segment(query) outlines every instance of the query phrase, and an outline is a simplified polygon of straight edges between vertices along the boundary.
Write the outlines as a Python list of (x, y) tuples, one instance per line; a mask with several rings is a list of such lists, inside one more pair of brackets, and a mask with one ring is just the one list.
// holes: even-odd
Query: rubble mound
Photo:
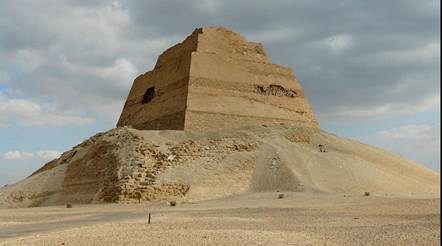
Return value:
[[(380, 149), (351, 140), (340, 138), (317, 128), (312, 128), (280, 124), (201, 132), (193, 131), (145, 131), (124, 127), (114, 129), (94, 136), (66, 152), (59, 158), (48, 163), (24, 180), (12, 185), (0, 189), (0, 207), (22, 207), (52, 205), (118, 202), (122, 203), (165, 200), (199, 201), (250, 192), (277, 191), (349, 193), (363, 194), (366, 190), (375, 195), (427, 195), (438, 196), (440, 177), (434, 172), (414, 162), (409, 161)], [(328, 146), (325, 152), (318, 146)]]

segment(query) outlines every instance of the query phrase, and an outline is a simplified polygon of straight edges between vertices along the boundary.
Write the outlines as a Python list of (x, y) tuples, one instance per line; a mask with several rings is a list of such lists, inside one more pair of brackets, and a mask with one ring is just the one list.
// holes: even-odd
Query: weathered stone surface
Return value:
[(292, 123), (312, 127), (320, 127), (304, 94), (301, 85), (290, 69), (270, 62), (261, 44), (248, 41), (238, 34), (223, 28), (201, 28), (196, 30), (182, 42), (170, 48), (160, 55), (154, 69), (136, 78), (118, 123), (117, 126), (131, 126), (137, 129), (148, 130), (156, 129), (197, 130), (228, 128), (267, 123)]

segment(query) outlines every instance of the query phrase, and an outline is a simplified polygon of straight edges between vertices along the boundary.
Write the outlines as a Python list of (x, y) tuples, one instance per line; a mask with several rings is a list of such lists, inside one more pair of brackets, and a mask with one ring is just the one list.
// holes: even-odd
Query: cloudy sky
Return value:
[(224, 26), (242, 34), (250, 40), (262, 42), (273, 62), (291, 67), (301, 82), (323, 128), (336, 134), (380, 146), (417, 161), (439, 172), (440, 164), (440, 0), (357, 1), (353, 0), (320, 1), (310, 0), (259, 1), (215, 0), (129, 0), (113, 1), (91, 0), (87, 1), (63, 0), (0, 0), (0, 184), (12, 183), (26, 176), (46, 162), (97, 132), (113, 128), (133, 80), (139, 74), (151, 69), (160, 53), (166, 48), (182, 40), (198, 26)]

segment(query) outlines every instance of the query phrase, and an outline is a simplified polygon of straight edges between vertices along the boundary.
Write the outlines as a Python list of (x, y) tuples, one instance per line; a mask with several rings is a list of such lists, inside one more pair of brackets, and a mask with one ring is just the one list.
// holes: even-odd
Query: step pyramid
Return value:
[(200, 28), (195, 30), (184, 41), (168, 49), (160, 55), (153, 70), (139, 76), (134, 81), (117, 126), (129, 126), (141, 130), (203, 130), (228, 128), (269, 123), (290, 123), (317, 128), (319, 125), (300, 84), (291, 69), (271, 63), (264, 50), (262, 44), (248, 41), (240, 35), (225, 28)]

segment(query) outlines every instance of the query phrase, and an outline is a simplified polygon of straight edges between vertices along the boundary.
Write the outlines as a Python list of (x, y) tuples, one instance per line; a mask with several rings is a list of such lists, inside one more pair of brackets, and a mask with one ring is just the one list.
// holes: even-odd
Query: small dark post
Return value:
[(150, 224), (151, 220), (151, 214), (149, 212), (148, 217), (148, 224)]

